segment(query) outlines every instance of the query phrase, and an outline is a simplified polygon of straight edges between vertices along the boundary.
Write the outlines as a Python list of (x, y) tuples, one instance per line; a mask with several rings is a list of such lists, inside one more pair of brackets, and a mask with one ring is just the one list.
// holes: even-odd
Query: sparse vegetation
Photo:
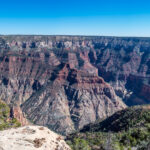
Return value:
[(71, 146), (73, 150), (77, 150), (81, 148), (80, 147), (87, 149), (87, 148), (91, 150), (105, 150), (109, 149), (114, 150), (130, 150), (134, 147), (139, 150), (146, 150), (150, 142), (150, 107), (148, 106), (138, 106), (134, 107), (128, 108), (127, 109), (116, 113), (112, 116), (105, 120), (101, 122), (86, 126), (80, 132), (72, 134), (67, 137), (67, 143)]
[(20, 122), (15, 118), (10, 118), (10, 110), (9, 106), (2, 101), (0, 99), (0, 130), (2, 130), (13, 127), (17, 127), (21, 126)]

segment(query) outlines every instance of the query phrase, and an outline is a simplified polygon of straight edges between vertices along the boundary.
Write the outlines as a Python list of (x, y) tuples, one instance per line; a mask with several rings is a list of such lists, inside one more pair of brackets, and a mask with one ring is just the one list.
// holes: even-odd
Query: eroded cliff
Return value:
[(35, 123), (41, 125), (45, 125), (58, 132), (66, 134), (82, 127), (87, 124), (96, 121), (94, 120), (105, 118), (117, 111), (126, 108), (124, 101), (127, 105), (144, 104), (150, 103), (149, 96), (150, 84), (150, 38), (126, 38), (104, 37), (90, 37), (56, 36), (0, 36), (0, 97), (8, 103), (14, 105), (16, 104), (21, 106), (27, 117)]

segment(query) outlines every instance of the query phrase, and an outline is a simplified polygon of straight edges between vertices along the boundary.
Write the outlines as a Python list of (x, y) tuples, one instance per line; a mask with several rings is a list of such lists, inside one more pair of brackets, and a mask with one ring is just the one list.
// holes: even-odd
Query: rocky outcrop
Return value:
[(22, 127), (15, 129), (11, 129), (3, 131), (0, 132), (0, 150), (38, 150), (60, 150), (71, 150), (71, 149), (65, 142), (61, 136), (56, 134), (48, 129), (44, 127), (40, 126), (24, 126), (26, 127)]

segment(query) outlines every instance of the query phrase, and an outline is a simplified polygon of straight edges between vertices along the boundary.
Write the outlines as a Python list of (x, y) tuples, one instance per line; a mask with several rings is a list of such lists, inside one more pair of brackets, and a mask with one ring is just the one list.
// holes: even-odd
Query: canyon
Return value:
[(76, 130), (80, 129), (86, 125), (95, 121), (104, 119), (118, 111), (124, 109), (129, 106), (146, 104), (150, 104), (150, 38), (106, 37), (70, 36), (19, 36), (0, 36), (0, 98), (13, 108), (15, 116), (23, 125), (27, 124), (26, 118), (31, 122), (38, 125), (46, 126), (54, 131), (64, 135), (71, 133)]

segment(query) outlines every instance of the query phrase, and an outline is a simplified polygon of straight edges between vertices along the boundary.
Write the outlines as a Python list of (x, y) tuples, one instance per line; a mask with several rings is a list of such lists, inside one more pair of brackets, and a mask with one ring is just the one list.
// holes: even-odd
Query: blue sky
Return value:
[(38, 34), (61, 35), (94, 35), (117, 36), (150, 36), (150, 0), (0, 0), (0, 34)]

